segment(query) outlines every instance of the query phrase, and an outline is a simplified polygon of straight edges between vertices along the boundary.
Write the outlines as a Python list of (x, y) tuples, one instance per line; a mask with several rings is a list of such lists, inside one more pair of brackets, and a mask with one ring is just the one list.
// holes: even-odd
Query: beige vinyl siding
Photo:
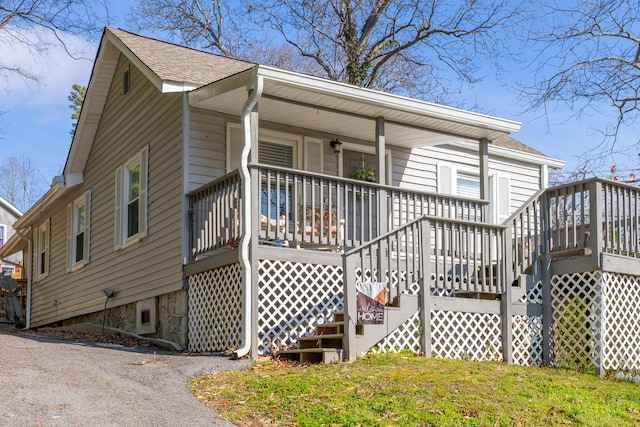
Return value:
[(190, 112), (190, 129), (188, 186), (188, 190), (192, 190), (221, 176), (226, 173), (226, 122), (228, 121), (221, 117), (217, 116), (211, 111), (199, 109), (191, 107)]
[(489, 167), (490, 173), (498, 173), (509, 178), (510, 194), (510, 213), (512, 213), (520, 207), (536, 192), (540, 189), (540, 166), (510, 159), (490, 157)]
[[(130, 65), (121, 57), (113, 79), (106, 105), (84, 174), (84, 182), (67, 195), (51, 218), (51, 254), (50, 275), (33, 285), (32, 324), (37, 326), (72, 317), (103, 310), (105, 299), (102, 289), (108, 287), (117, 291), (116, 298), (109, 300), (109, 307), (125, 304), (182, 289), (182, 240), (183, 226), (182, 199), (182, 93), (160, 94), (135, 67), (131, 67), (130, 92), (122, 96), (122, 74)], [(120, 250), (114, 250), (114, 174), (116, 169), (148, 143), (149, 149), (147, 237)], [(74, 272), (66, 273), (66, 211), (61, 208), (88, 189), (92, 191), (91, 220), (91, 261)]]
[[(478, 173), (479, 169), (478, 152), (450, 146), (431, 146), (429, 147), (409, 149), (392, 147), (393, 170), (392, 175), (392, 185), (408, 189), (431, 192), (438, 192), (438, 165), (444, 165), (459, 171)], [(489, 159), (489, 174), (509, 178), (509, 205), (511, 213), (518, 209), (524, 202), (540, 188), (540, 166), (513, 159), (491, 155)]]

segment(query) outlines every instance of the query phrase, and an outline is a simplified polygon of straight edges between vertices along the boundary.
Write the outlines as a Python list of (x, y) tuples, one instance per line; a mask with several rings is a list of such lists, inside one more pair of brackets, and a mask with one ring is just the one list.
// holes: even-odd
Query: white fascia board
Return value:
[(139, 69), (147, 79), (151, 81), (154, 86), (159, 90), (162, 91), (163, 87), (163, 82), (156, 73), (155, 73), (145, 64), (113, 33), (107, 30), (105, 34), (107, 39), (119, 49), (135, 67)]
[(56, 185), (52, 185), (48, 191), (31, 207), (13, 224), (13, 228), (17, 230), (32, 225), (37, 221), (42, 221), (47, 218), (41, 216), (42, 212), (63, 194), (64, 190)]
[(162, 85), (161, 89), (162, 93), (188, 92), (197, 89), (202, 85), (188, 82), (181, 82), (165, 80), (166, 81), (162, 81)]
[(267, 81), (299, 87), (308, 90), (329, 94), (333, 96), (421, 115), (480, 128), (488, 129), (509, 134), (520, 131), (521, 123), (491, 116), (409, 98), (319, 78), (266, 66), (260, 65), (257, 68), (258, 75), (262, 76)]
[[(517, 160), (529, 163), (541, 165), (546, 165), (554, 169), (559, 169), (565, 166), (565, 162), (561, 160), (549, 157), (511, 149), (494, 145), (490, 143), (489, 146), (489, 154), (500, 157)], [(450, 144), (451, 145), (460, 147), (471, 150), (477, 150), (477, 144), (470, 141), (458, 141)]]
[(8, 202), (8, 201), (1, 197), (0, 198), (0, 204), (2, 204), (5, 208), (7, 210), (13, 214), (17, 217), (21, 217), (23, 213), (14, 206)]
[(248, 88), (254, 86), (256, 79), (256, 67), (249, 69), (199, 88), (189, 93), (189, 105), (197, 105), (201, 102), (214, 97), (239, 88), (244, 87)]

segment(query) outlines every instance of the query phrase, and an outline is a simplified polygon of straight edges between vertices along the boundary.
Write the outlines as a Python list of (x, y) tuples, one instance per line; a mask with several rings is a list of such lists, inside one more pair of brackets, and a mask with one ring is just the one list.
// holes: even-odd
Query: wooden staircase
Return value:
[[(345, 360), (344, 347), (344, 341), (345, 321), (343, 312), (335, 312), (333, 322), (317, 324), (315, 335), (298, 338), (298, 348), (287, 350), (282, 350), (277, 354), (280, 359), (297, 361), (301, 363), (332, 363)], [(396, 301), (396, 306), (385, 306), (385, 323), (378, 325), (357, 325), (356, 330), (357, 346), (358, 354), (364, 354), (417, 312), (418, 308), (418, 295), (401, 294)]]

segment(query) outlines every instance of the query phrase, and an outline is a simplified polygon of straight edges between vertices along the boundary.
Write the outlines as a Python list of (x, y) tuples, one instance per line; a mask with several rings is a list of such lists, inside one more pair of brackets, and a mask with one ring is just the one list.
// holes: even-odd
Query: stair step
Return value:
[(278, 358), (289, 360), (299, 361), (301, 363), (309, 362), (310, 363), (323, 363), (327, 364), (342, 361), (343, 355), (343, 349), (331, 348), (310, 348), (306, 349), (301, 349), (283, 350), (278, 353)]
[(317, 335), (302, 337), (298, 338), (298, 349), (309, 349), (313, 347), (320, 348), (342, 348), (343, 342), (343, 334), (339, 333), (340, 334), (333, 334)]
[(343, 321), (339, 322), (333, 322), (318, 324), (316, 326), (316, 335), (340, 334), (344, 332), (344, 322)]

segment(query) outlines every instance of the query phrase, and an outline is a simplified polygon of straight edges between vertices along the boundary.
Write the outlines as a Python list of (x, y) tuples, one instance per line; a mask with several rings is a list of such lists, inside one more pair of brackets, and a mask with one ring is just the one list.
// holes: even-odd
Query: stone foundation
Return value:
[(108, 304), (106, 312), (101, 311), (68, 319), (58, 323), (60, 327), (80, 323), (90, 323), (102, 325), (103, 317), (105, 326), (148, 337), (168, 340), (180, 344), (183, 348), (187, 348), (188, 340), (188, 321), (187, 314), (188, 294), (186, 290), (182, 290), (152, 298), (155, 302), (155, 315), (155, 329), (155, 333), (143, 333), (150, 329), (146, 327), (142, 332), (138, 331), (136, 325), (140, 323), (139, 303), (132, 303), (110, 308)]

